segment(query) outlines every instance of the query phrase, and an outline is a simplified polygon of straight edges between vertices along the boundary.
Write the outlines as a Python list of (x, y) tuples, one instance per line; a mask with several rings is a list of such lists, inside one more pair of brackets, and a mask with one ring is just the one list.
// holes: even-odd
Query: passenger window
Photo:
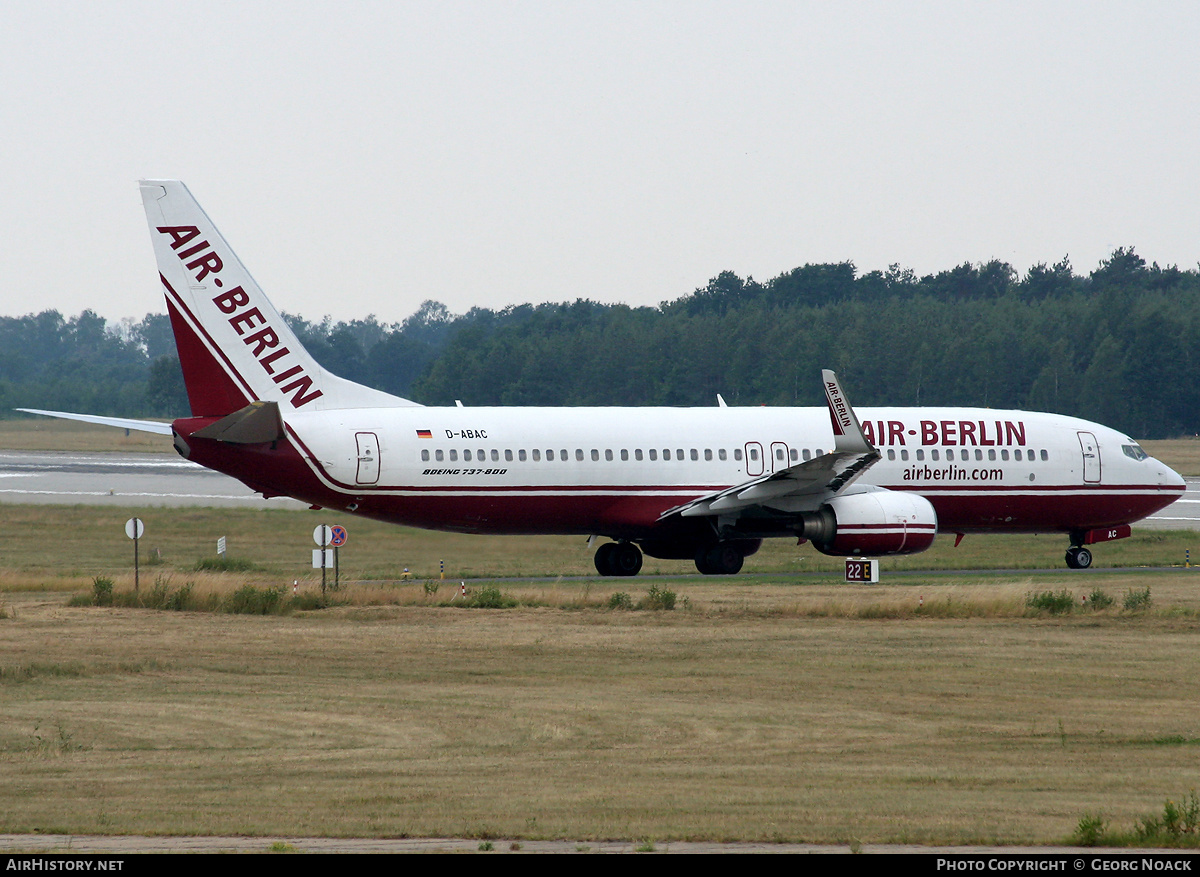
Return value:
[(698, 450), (694, 448), (690, 450), (690, 459), (693, 461), (698, 461), (699, 457)]
[(518, 452), (518, 460), (522, 462), (526, 461), (527, 457), (526, 450), (521, 448)]
[(946, 449), (946, 458), (948, 461), (952, 461), (955, 459), (954, 454), (954, 449)]
[(629, 461), (629, 453), (627, 449), (621, 449), (620, 454), (620, 459), (623, 461)]
[(934, 448), (931, 452), (931, 460), (935, 461), (939, 461), (939, 450)]
[(996, 451), (993, 449), (989, 449), (988, 454), (988, 458), (991, 462), (996, 460)]
[(560, 453), (560, 459), (565, 462), (569, 460), (569, 457), (567, 449), (561, 449), (559, 453)]
[(490, 453), (491, 459), (494, 463), (499, 461), (499, 453), (497, 449), (492, 449)]
[(421, 451), (421, 460), (426, 462), (430, 460), (430, 452), (426, 449)]
[(797, 449), (793, 448), (790, 451), (790, 461), (794, 463), (798, 461), (798, 453)]
[(680, 460), (680, 461), (684, 460), (684, 453), (683, 449), (676, 449), (676, 459)]
[(975, 449), (975, 460), (980, 462), (983, 458), (982, 451), (981, 449)]
[(902, 449), (900, 453), (902, 461), (908, 461), (909, 455), (907, 449)]
[(803, 461), (809, 461), (812, 457), (811, 451), (808, 449), (803, 449)]
[(596, 449), (591, 449), (591, 460), (595, 462), (599, 460), (599, 451)]
[(635, 449), (634, 456), (636, 461), (643, 461), (643, 453), (642, 449)]
[(547, 449), (545, 453), (547, 461), (554, 461), (555, 457), (555, 453), (553, 449)]
[(605, 460), (609, 462), (613, 461), (613, 451), (610, 449), (605, 449)]
[(785, 460), (784, 452), (783, 448), (775, 448), (775, 454), (776, 460), (781, 462)]
[(1014, 458), (1017, 462), (1022, 460), (1022, 450), (1017, 448), (1014, 452)]
[(1001, 459), (1005, 461), (1009, 460), (1009, 452), (1006, 448), (1001, 451)]
[(532, 461), (536, 462), (540, 462), (541, 454), (540, 449), (533, 449), (531, 453), (532, 455)]
[(722, 448), (718, 450), (718, 459), (721, 461), (727, 461), (727, 454), (726, 449)]
[(713, 461), (713, 456), (711, 449), (705, 449), (704, 453), (704, 457), (705, 461)]
[(742, 449), (738, 448), (734, 450), (734, 461), (741, 462), (743, 458), (743, 454)]
[(752, 461), (757, 462), (759, 458), (758, 452), (758, 448), (751, 448), (749, 451), (749, 459)]
[(440, 462), (444, 460), (444, 454), (443, 450), (439, 449), (435, 451), (435, 460)]
[(458, 460), (458, 451), (453, 449), (449, 451), (449, 459), (453, 462)]
[(663, 455), (663, 459), (669, 461), (671, 458), (671, 453), (669, 449), (663, 449), (662, 453)]
[(1048, 460), (1048, 453), (1046, 449), (1042, 449), (1040, 452), (1040, 458), (1043, 462)]
[(657, 461), (657, 449), (650, 449), (648, 453), (649, 453), (649, 461)]
[(918, 449), (915, 453), (915, 459), (918, 461), (924, 461), (924, 449)]
[(513, 453), (511, 449), (506, 449), (504, 452), (505, 462), (513, 462)]
[(576, 449), (575, 456), (577, 461), (584, 461), (584, 454), (582, 449)]
[(889, 448), (887, 451), (887, 456), (888, 460), (893, 461), (896, 459), (896, 454), (894, 449)]
[(464, 461), (469, 462), (472, 460), (472, 453), (469, 449), (463, 450), (463, 457)]

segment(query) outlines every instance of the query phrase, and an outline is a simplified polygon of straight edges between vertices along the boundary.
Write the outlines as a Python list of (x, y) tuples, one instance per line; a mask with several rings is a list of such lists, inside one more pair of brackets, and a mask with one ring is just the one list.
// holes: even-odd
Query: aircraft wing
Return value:
[(814, 509), (827, 498), (843, 491), (880, 458), (879, 452), (868, 442), (835, 374), (824, 369), (822, 373), (835, 441), (834, 449), (829, 453), (784, 469), (763, 475), (666, 511), (661, 518), (677, 515), (687, 517), (734, 514), (757, 507), (769, 511), (788, 513)]
[(23, 408), (18, 408), (14, 410), (29, 413), (114, 427), (165, 435), (172, 435), (172, 426), (168, 423), (122, 418)]

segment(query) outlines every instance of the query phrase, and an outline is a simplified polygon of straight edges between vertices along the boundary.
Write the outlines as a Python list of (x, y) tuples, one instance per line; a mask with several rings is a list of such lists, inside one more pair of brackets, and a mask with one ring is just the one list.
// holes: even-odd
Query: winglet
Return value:
[(875, 448), (867, 441), (859, 421), (842, 389), (835, 373), (831, 370), (826, 369), (821, 371), (835, 442), (835, 450), (839, 452), (854, 453), (877, 453)]

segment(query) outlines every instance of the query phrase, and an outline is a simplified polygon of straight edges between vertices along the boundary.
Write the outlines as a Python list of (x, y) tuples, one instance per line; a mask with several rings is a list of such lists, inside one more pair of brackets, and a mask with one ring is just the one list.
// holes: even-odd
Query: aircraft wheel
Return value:
[(616, 575), (613, 565), (613, 554), (617, 547), (617, 543), (608, 542), (601, 545), (597, 550), (594, 556), (594, 563), (596, 568), (600, 575), (605, 576)]
[(744, 561), (744, 554), (736, 545), (729, 543), (720, 543), (703, 554), (704, 562), (702, 566), (700, 556), (697, 557), (697, 567), (703, 574), (710, 575), (722, 574), (727, 575), (737, 574), (741, 569)]
[(695, 565), (700, 573), (706, 575), (712, 575), (716, 573), (709, 562), (709, 552), (712, 550), (708, 547), (702, 547), (697, 552), (695, 558)]
[(641, 569), (643, 561), (642, 553), (638, 547), (632, 543), (623, 542), (621, 543), (610, 543), (613, 547), (608, 561), (611, 568), (611, 574), (621, 576), (636, 576)]
[(1086, 569), (1090, 567), (1092, 562), (1092, 555), (1090, 551), (1084, 547), (1072, 546), (1066, 553), (1066, 563), (1069, 568), (1076, 569)]

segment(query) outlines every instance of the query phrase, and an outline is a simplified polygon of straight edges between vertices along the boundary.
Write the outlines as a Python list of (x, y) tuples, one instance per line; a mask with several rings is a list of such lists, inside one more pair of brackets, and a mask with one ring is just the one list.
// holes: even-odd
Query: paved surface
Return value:
[(73, 504), (126, 506), (221, 506), (292, 508), (307, 508), (306, 504), (283, 498), (265, 500), (235, 479), (207, 469), (174, 455), (107, 453), (5, 451), (0, 451), (0, 503)]

